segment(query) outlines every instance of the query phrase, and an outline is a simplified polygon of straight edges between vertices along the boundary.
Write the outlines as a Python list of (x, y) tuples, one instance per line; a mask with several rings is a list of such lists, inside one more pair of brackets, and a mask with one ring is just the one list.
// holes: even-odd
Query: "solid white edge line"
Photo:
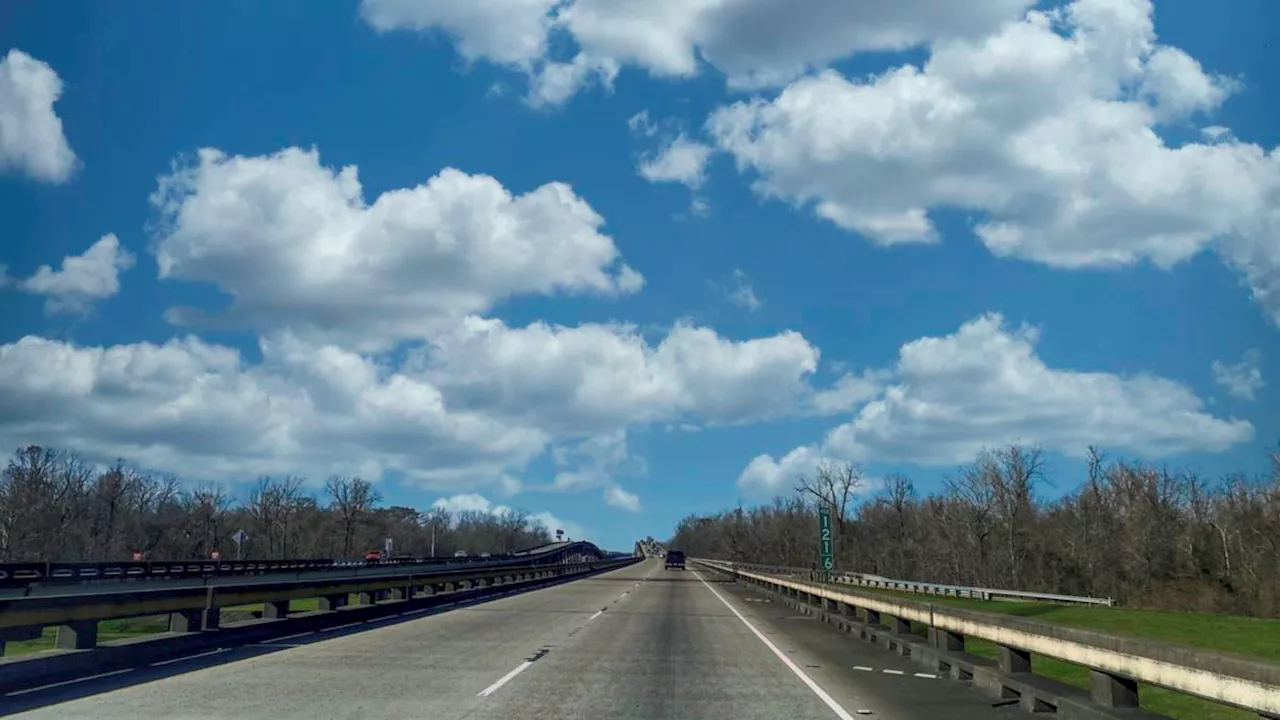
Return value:
[(135, 668), (125, 668), (119, 670), (52, 683), (36, 687), (19, 690), (6, 693), (6, 696), (17, 696), (68, 685), (114, 676), (133, 671)]
[(191, 660), (227, 652), (229, 648), (218, 648), (213, 650), (208, 651), (197, 654), (180, 657), (151, 663), (151, 667), (159, 667), (184, 661)]
[(523, 663), (483, 690), (477, 695), (480, 697), (488, 697), (499, 689), (519, 674), (532, 665), (532, 661), (524, 661)]
[(847, 711), (820, 686), (807, 675), (801, 669), (754, 626), (698, 573), (694, 570), (693, 575), (723, 604), (780, 660), (838, 717), (842, 720), (854, 720), (853, 716)]

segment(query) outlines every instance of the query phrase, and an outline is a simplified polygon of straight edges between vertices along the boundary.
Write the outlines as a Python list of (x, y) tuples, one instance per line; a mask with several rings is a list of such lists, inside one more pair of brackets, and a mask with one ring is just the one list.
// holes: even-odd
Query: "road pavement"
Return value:
[(752, 588), (725, 582), (712, 572), (664, 570), (660, 560), (649, 560), (623, 569), (553, 587), (331, 639), (120, 687), (120, 677), (109, 678), (111, 689), (78, 688), (79, 697), (10, 716), (23, 719), (246, 718), (360, 718), (429, 718), (441, 720), (714, 720), (870, 718), (897, 720), (1006, 718), (1019, 713), (1014, 708), (993, 708), (991, 700), (962, 683), (928, 676), (908, 660), (846, 636)]

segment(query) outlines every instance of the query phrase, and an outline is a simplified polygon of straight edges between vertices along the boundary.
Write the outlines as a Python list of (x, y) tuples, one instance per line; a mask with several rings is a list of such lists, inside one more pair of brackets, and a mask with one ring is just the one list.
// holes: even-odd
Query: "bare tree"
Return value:
[(356, 528), (364, 517), (381, 500), (381, 496), (369, 482), (359, 478), (333, 476), (326, 481), (325, 490), (331, 500), (331, 508), (336, 511), (340, 519), (342, 532), (342, 556), (350, 556), (353, 550)]
[(852, 463), (832, 463), (824, 461), (818, 464), (815, 476), (811, 478), (801, 476), (795, 490), (802, 497), (807, 497), (817, 504), (827, 506), (831, 511), (836, 524), (836, 555), (842, 558), (848, 541), (846, 529), (850, 501), (865, 484), (865, 475), (861, 467)]

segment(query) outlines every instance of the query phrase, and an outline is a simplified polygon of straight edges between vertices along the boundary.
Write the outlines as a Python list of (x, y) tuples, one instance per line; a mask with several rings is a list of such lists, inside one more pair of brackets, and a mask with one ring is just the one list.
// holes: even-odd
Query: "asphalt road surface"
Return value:
[(1006, 718), (1019, 714), (1016, 708), (993, 708), (991, 699), (961, 683), (929, 676), (911, 661), (849, 637), (754, 590), (724, 582), (712, 572), (664, 570), (660, 560), (651, 560), (617, 571), (537, 591), (309, 644), (274, 643), (275, 651), (120, 687), (119, 676), (102, 693), (81, 685), (76, 699), (48, 704), (10, 717), (109, 720), (175, 718), (359, 718), (420, 718), (466, 720), (716, 720), (870, 718), (901, 720)]

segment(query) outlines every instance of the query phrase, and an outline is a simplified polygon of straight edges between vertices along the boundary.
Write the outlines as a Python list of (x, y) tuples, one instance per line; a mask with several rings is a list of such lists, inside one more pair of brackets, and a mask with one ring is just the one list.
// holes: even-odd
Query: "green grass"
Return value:
[[(290, 606), (290, 613), (315, 611), (319, 609), (319, 597), (292, 600)], [(263, 603), (257, 603), (255, 604), (250, 604), (226, 607), (222, 611), (243, 611), (248, 612), (259, 611), (263, 609)], [(349, 595), (349, 602), (354, 603), (356, 594)]]
[[(1182, 613), (1126, 608), (1093, 607), (1025, 602), (973, 600), (875, 589), (855, 588), (859, 591), (901, 599), (960, 607), (986, 612), (1018, 616), (1041, 622), (1197, 647), (1275, 662), (1280, 661), (1280, 620), (1238, 616)], [(1144, 708), (1181, 720), (1241, 720), (1258, 717), (1254, 714), (1161, 688), (1144, 685), (1140, 687), (1140, 701)], [(1084, 666), (1032, 655), (1032, 669), (1037, 674), (1084, 689), (1089, 687), (1088, 669)], [(966, 651), (978, 656), (995, 660), (998, 651), (994, 643), (966, 637)], [(924, 635), (924, 625), (917, 625), (912, 630)]]
[[(98, 641), (102, 642), (167, 632), (169, 627), (169, 615), (159, 615), (124, 619), (101, 621), (98, 625)], [(4, 647), (4, 657), (25, 655), (55, 649), (56, 627), (45, 627), (40, 637), (33, 640), (7, 642)], [(290, 611), (294, 613), (319, 610), (319, 597), (296, 599), (291, 602)], [(223, 608), (224, 612), (229, 611), (242, 611), (246, 612), (261, 611), (264, 604), (258, 603)], [(349, 596), (349, 602), (356, 603), (356, 595)]]
[[(168, 630), (169, 615), (158, 615), (124, 619), (101, 621), (98, 625), (98, 641), (102, 642), (165, 632)], [(30, 654), (55, 649), (56, 627), (45, 627), (40, 637), (34, 640), (6, 642), (3, 656), (8, 657)]]

